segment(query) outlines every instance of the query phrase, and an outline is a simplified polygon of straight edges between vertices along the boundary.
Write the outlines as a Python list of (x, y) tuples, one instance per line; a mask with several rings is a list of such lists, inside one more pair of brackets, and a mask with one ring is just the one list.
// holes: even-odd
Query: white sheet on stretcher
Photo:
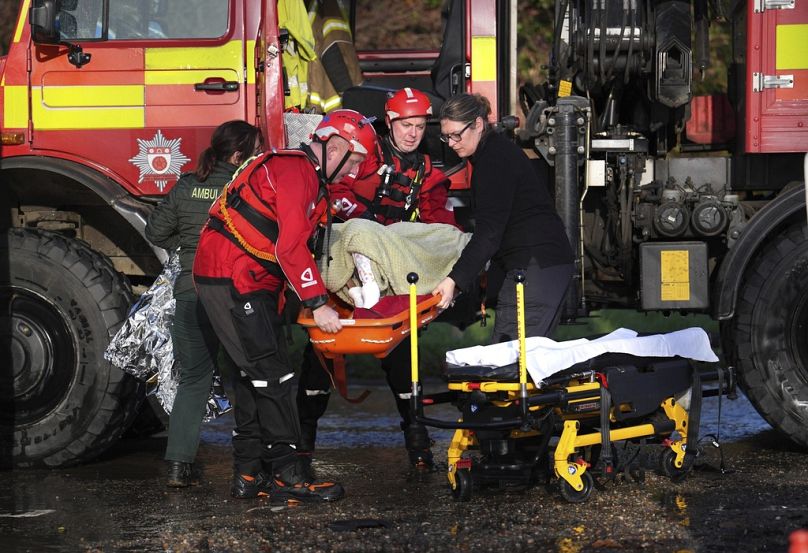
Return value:
[[(636, 331), (621, 328), (595, 340), (581, 339), (559, 342), (543, 337), (531, 337), (526, 339), (527, 369), (534, 382), (539, 383), (550, 375), (605, 353), (622, 353), (645, 357), (669, 357), (678, 356), (699, 361), (715, 362), (719, 360), (712, 349), (706, 332), (702, 328), (694, 327), (674, 332), (639, 337)], [(447, 363), (462, 366), (504, 366), (518, 361), (519, 353), (518, 340), (486, 346), (477, 346), (449, 351), (445, 354)]]

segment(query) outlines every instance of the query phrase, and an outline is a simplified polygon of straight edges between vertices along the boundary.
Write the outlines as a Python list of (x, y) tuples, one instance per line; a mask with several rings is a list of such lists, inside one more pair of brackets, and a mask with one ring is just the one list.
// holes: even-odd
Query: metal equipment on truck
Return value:
[[(808, 447), (808, 234), (805, 179), (808, 163), (808, 53), (804, 36), (808, 26), (808, 3), (803, 0), (731, 2), (696, 1), (644, 1), (558, 0), (548, 81), (543, 87), (524, 87), (522, 97), (531, 108), (519, 137), (530, 141), (554, 167), (556, 203), (581, 263), (575, 294), (568, 298), (567, 315), (570, 319), (594, 306), (619, 305), (647, 310), (707, 312), (720, 322), (721, 346), (725, 361), (736, 368), (741, 386), (762, 416), (775, 428), (801, 446)], [(711, 65), (709, 26), (720, 19), (730, 24), (731, 58), (726, 60), (728, 72), (727, 94), (693, 96), (693, 76)]]

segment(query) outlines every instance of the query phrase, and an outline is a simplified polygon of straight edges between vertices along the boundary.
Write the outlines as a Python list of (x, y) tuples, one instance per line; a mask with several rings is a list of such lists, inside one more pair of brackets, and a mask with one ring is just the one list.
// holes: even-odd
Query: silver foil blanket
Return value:
[[(147, 394), (154, 394), (166, 413), (171, 413), (179, 381), (179, 364), (174, 359), (172, 342), (169, 330), (175, 313), (175, 301), (173, 295), (173, 286), (181, 270), (178, 254), (172, 253), (163, 271), (149, 288), (133, 305), (126, 320), (111, 341), (105, 352), (105, 358), (114, 366), (147, 383)], [(211, 420), (229, 411), (231, 406), (225, 395), (219, 376), (214, 374), (211, 394), (208, 400), (204, 420)]]

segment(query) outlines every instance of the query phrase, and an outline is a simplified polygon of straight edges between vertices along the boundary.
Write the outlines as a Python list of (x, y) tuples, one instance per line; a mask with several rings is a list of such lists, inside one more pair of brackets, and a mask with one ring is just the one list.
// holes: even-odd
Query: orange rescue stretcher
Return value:
[[(345, 399), (353, 403), (361, 402), (367, 395), (367, 390), (354, 399), (347, 396), (347, 385), (345, 377), (345, 355), (368, 354), (383, 359), (410, 334), (413, 327), (424, 328), (438, 316), (439, 312), (437, 306), (441, 296), (411, 294), (400, 296), (384, 296), (373, 309), (354, 308), (332, 294), (329, 304), (338, 312), (343, 327), (338, 333), (325, 333), (317, 327), (310, 309), (302, 309), (297, 322), (306, 329), (311, 343), (324, 367), (333, 366), (331, 373), (334, 386)], [(413, 289), (418, 276), (412, 272), (408, 277)]]

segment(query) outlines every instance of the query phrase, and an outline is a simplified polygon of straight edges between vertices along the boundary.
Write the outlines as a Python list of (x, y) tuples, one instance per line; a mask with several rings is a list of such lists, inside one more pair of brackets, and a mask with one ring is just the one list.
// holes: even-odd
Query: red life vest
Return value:
[[(419, 156), (415, 164), (404, 170), (398, 156), (385, 151), (381, 145), (388, 145), (385, 138), (373, 153), (361, 165), (356, 176), (349, 176), (329, 186), (330, 195), (335, 207), (337, 217), (346, 220), (357, 217), (373, 219), (386, 225), (402, 221), (418, 221), (428, 223), (445, 223), (457, 226), (452, 211), (447, 210), (448, 179), (439, 169), (433, 167), (429, 156)], [(393, 172), (388, 177), (384, 167), (392, 168)], [(387, 177), (387, 183), (382, 182)]]
[[(277, 264), (275, 253), (275, 244), (278, 238), (279, 230), (274, 206), (261, 198), (250, 183), (250, 177), (266, 163), (272, 156), (291, 156), (307, 158), (306, 154), (299, 150), (283, 150), (268, 152), (258, 156), (238, 170), (211, 207), (209, 225), (226, 236), (257, 261), (266, 267), (268, 263)], [(325, 209), (325, 187), (322, 187), (314, 211)]]

